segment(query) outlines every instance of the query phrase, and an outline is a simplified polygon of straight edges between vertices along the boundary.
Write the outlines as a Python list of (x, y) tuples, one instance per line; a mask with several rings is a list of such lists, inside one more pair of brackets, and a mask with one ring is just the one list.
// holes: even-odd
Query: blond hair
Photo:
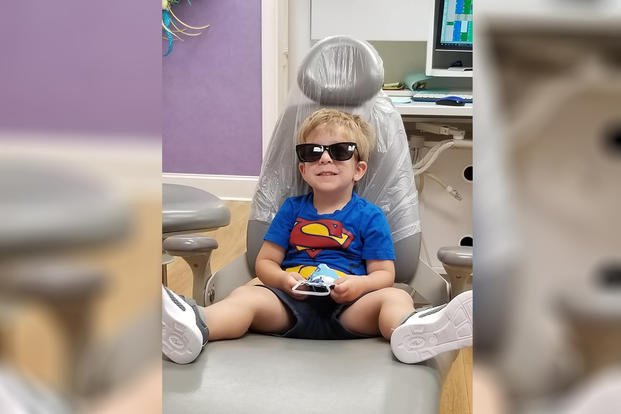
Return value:
[(359, 116), (333, 109), (327, 109), (323, 108), (314, 112), (304, 120), (298, 131), (297, 140), (298, 144), (306, 143), (306, 139), (314, 129), (320, 126), (335, 127), (344, 127), (350, 134), (350, 138), (352, 142), (356, 143), (359, 161), (367, 161), (375, 143), (375, 138), (372, 126)]

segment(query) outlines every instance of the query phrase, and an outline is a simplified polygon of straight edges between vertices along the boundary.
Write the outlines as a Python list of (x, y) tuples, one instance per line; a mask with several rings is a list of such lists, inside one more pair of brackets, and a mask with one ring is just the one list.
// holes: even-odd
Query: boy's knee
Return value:
[(253, 285), (243, 285), (236, 288), (231, 292), (229, 296), (232, 297), (237, 297), (242, 296), (246, 297), (251, 296), (258, 294), (257, 289), (263, 289)]
[(240, 302), (247, 306), (254, 307), (252, 308), (267, 306), (273, 302), (278, 300), (277, 296), (272, 292), (270, 290), (260, 286), (252, 285), (243, 285), (233, 290), (229, 296), (230, 298)]
[(411, 296), (405, 290), (393, 287), (387, 287), (389, 288), (382, 289), (384, 297), (391, 302), (396, 302), (396, 301), (410, 304), (413, 304), (413, 300)]

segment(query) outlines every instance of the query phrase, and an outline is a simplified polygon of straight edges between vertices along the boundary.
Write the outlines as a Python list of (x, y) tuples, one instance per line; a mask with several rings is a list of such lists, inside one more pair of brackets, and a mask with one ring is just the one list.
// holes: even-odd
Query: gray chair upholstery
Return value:
[[(445, 354), (421, 364), (406, 365), (393, 358), (388, 342), (381, 338), (341, 341), (284, 339), (266, 335), (248, 334), (241, 339), (209, 343), (194, 363), (182, 366), (164, 360), (163, 408), (166, 412), (253, 413), (284, 413), (289, 412), (318, 413), (437, 413), (442, 380), (455, 354)], [(298, 79), (300, 89), (291, 93), (290, 100), (274, 131), (252, 204), (247, 236), (247, 252), (215, 274), (208, 284), (207, 296), (215, 302), (227, 296), (230, 291), (254, 277), (254, 262), (269, 223), (284, 198), (308, 191), (297, 172), (297, 162), (294, 157), (295, 133), (302, 120), (315, 109), (324, 106), (334, 107), (361, 115), (373, 125), (379, 140), (369, 160), (369, 173), (357, 187), (358, 193), (381, 207), (387, 215), (397, 251), (397, 281), (407, 283), (413, 281), (419, 256), (420, 234), (416, 190), (413, 183), (409, 153), (401, 117), (380, 90), (383, 80), (383, 66), (379, 55), (369, 44), (348, 37), (340, 36), (325, 39), (314, 46), (302, 63)], [(433, 304), (447, 299), (445, 280), (428, 279), (421, 282), (424, 292), (419, 292)]]

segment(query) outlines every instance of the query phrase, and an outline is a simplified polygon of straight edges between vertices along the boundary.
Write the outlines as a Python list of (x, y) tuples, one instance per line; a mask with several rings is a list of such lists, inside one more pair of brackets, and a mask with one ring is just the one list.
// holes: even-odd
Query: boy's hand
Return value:
[(364, 292), (362, 284), (361, 276), (345, 276), (335, 280), (335, 285), (330, 295), (335, 302), (340, 303), (349, 303), (358, 299)]
[[(308, 296), (294, 292), (292, 289), (298, 282), (306, 280), (298, 273), (292, 272), (288, 272), (284, 281), (284, 291), (286, 292), (295, 299), (300, 300), (305, 300)], [(306, 286), (302, 285), (296, 289), (302, 290), (306, 290)]]

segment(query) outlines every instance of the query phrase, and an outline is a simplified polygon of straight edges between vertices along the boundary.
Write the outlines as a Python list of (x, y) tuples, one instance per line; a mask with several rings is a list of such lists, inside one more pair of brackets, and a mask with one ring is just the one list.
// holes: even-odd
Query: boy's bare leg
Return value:
[(360, 298), (349, 307), (341, 314), (340, 319), (341, 324), (347, 329), (354, 332), (365, 335), (374, 335), (381, 334), (385, 339), (390, 340), (392, 332), (399, 324), (405, 316), (413, 312), (414, 308), (413, 301), (410, 295), (406, 292), (397, 288), (390, 287), (368, 293)]
[(241, 286), (233, 291), (228, 297), (219, 302), (204, 308), (205, 317), (209, 330), (209, 341), (239, 338), (251, 329), (261, 332), (270, 333), (277, 333), (285, 331), (292, 326), (291, 316), (286, 308), (274, 293), (265, 288), (256, 286)]

